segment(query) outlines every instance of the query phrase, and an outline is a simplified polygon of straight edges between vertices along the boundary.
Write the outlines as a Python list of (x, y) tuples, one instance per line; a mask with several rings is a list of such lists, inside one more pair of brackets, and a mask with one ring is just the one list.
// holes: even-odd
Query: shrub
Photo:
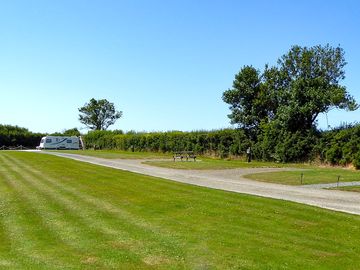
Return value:
[(354, 158), (352, 162), (353, 166), (357, 169), (360, 169), (360, 152), (357, 152), (354, 156)]
[(6, 125), (0, 125), (0, 146), (17, 146), (21, 145), (30, 148), (34, 148), (39, 145), (41, 138), (41, 137), (45, 136), (45, 134), (37, 133), (30, 132), (28, 129), (16, 126)]

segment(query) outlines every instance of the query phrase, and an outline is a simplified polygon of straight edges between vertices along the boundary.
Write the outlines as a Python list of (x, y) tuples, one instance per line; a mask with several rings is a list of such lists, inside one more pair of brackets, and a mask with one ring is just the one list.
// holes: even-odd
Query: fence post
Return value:
[(303, 173), (301, 173), (301, 186), (303, 183)]

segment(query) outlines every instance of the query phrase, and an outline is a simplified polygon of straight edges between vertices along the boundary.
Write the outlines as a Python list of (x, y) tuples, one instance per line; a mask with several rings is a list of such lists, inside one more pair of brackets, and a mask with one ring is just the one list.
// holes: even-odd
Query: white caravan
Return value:
[(81, 147), (79, 139), (77, 136), (46, 136), (41, 139), (40, 144), (37, 148), (40, 149), (72, 149), (77, 150)]

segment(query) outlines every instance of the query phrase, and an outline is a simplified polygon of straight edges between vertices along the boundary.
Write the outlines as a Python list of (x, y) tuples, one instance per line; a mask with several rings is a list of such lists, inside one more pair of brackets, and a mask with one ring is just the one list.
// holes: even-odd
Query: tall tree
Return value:
[(346, 64), (343, 48), (338, 47), (334, 48), (328, 45), (324, 46), (318, 45), (310, 48), (306, 47), (294, 46), (284, 55), (278, 60), (278, 65), (279, 73), (282, 77), (283, 83), (277, 90), (277, 96), (282, 98), (282, 102), (278, 104), (281, 108), (278, 113), (278, 117), (287, 127), (291, 131), (295, 131), (301, 129), (309, 129), (313, 127), (317, 117), (320, 113), (327, 112), (334, 108), (349, 110), (355, 110), (358, 106), (354, 98), (347, 92), (346, 87), (340, 84), (345, 77), (345, 73), (344, 68)]
[(115, 123), (117, 119), (121, 118), (123, 112), (119, 111), (116, 111), (114, 104), (105, 99), (96, 100), (93, 98), (82, 107), (78, 109), (80, 113), (79, 116), (79, 121), (85, 125), (89, 128), (93, 130), (105, 130), (111, 125)]
[(75, 127), (75, 128), (64, 130), (63, 133), (64, 136), (79, 136), (81, 135), (79, 130)]
[(248, 131), (253, 131), (257, 129), (262, 119), (266, 117), (267, 113), (265, 104), (266, 100), (266, 95), (261, 86), (261, 73), (252, 66), (245, 66), (235, 75), (235, 79), (233, 82), (233, 88), (225, 91), (222, 97), (223, 101), (230, 105), (231, 114), (228, 115), (232, 124), (236, 124)]
[(344, 65), (346, 65), (343, 48), (338, 47), (334, 48), (328, 45), (324, 46), (319, 45), (310, 48), (297, 46), (293, 46), (289, 51), (278, 60), (278, 65), (270, 68), (266, 65), (263, 74), (251, 66), (244, 66), (236, 76), (233, 85), (233, 89), (229, 89), (223, 93), (223, 100), (230, 105), (231, 114), (228, 115), (232, 124), (236, 124), (246, 129), (258, 129), (262, 121), (266, 123), (276, 120), (278, 124), (288, 131), (293, 132), (312, 129), (316, 124), (316, 119), (319, 114), (335, 108), (350, 110), (356, 110), (358, 106), (354, 98), (347, 92), (346, 87), (340, 84), (345, 77)]

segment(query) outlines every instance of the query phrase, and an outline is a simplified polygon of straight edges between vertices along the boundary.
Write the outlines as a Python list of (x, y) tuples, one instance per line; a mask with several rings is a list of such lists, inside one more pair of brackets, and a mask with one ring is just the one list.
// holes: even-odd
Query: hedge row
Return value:
[(29, 129), (18, 127), (19, 126), (3, 125), (0, 124), (0, 146), (5, 146), (10, 147), (15, 146), (19, 146), (21, 145), (30, 148), (35, 148), (38, 144), (39, 146), (40, 139), (45, 135), (38, 133), (33, 133), (28, 130)]
[(135, 151), (169, 152), (182, 151), (193, 151), (199, 154), (203, 154), (214, 155), (224, 157), (231, 155), (237, 156), (242, 155), (251, 144), (242, 130), (226, 129), (213, 131), (204, 131), (184, 132), (178, 131), (164, 132), (142, 133), (131, 132), (124, 134), (114, 133), (110, 131), (93, 131), (88, 133), (84, 138), (85, 143), (87, 148), (113, 149)]
[(170, 152), (181, 151), (193, 151), (199, 154), (211, 155), (220, 157), (237, 156), (244, 156), (248, 147), (251, 146), (254, 159), (271, 161), (286, 162), (309, 161), (318, 159), (322, 162), (334, 165), (346, 165), (353, 164), (355, 167), (360, 168), (360, 124), (337, 128), (335, 130), (320, 132), (315, 130), (304, 133), (299, 132), (295, 133), (283, 132), (278, 132), (278, 130), (269, 128), (260, 136), (258, 142), (250, 141), (243, 130), (229, 129), (206, 131), (183, 132), (179, 131), (146, 133), (144, 132), (129, 132), (124, 134), (120, 131), (92, 131), (83, 137), (87, 148), (114, 149), (132, 151)]
[(319, 154), (321, 160), (334, 165), (340, 165), (344, 166), (352, 164), (355, 168), (360, 169), (360, 125), (358, 124), (356, 125), (351, 125), (345, 126), (329, 131), (322, 133), (322, 137), (317, 147), (317, 151)]
[[(260, 160), (269, 160), (282, 162), (297, 161), (310, 161), (318, 158), (321, 162), (344, 166), (352, 164), (360, 170), (360, 124), (339, 127), (330, 131), (301, 133), (284, 133), (275, 128), (269, 128), (259, 137), (257, 142), (250, 141), (243, 130), (229, 129), (206, 131), (183, 132), (179, 131), (145, 133), (146, 132), (129, 132), (125, 134), (120, 130), (114, 131), (91, 131), (83, 137), (87, 148), (114, 149), (132, 151), (168, 152), (185, 151), (193, 151), (199, 154), (222, 157), (235, 156), (244, 156), (247, 148), (251, 145), (254, 158)], [(41, 138), (44, 134), (30, 132), (25, 128), (7, 125), (0, 125), (0, 146), (15, 146), (22, 145), (26, 147), (33, 148), (38, 145)]]

